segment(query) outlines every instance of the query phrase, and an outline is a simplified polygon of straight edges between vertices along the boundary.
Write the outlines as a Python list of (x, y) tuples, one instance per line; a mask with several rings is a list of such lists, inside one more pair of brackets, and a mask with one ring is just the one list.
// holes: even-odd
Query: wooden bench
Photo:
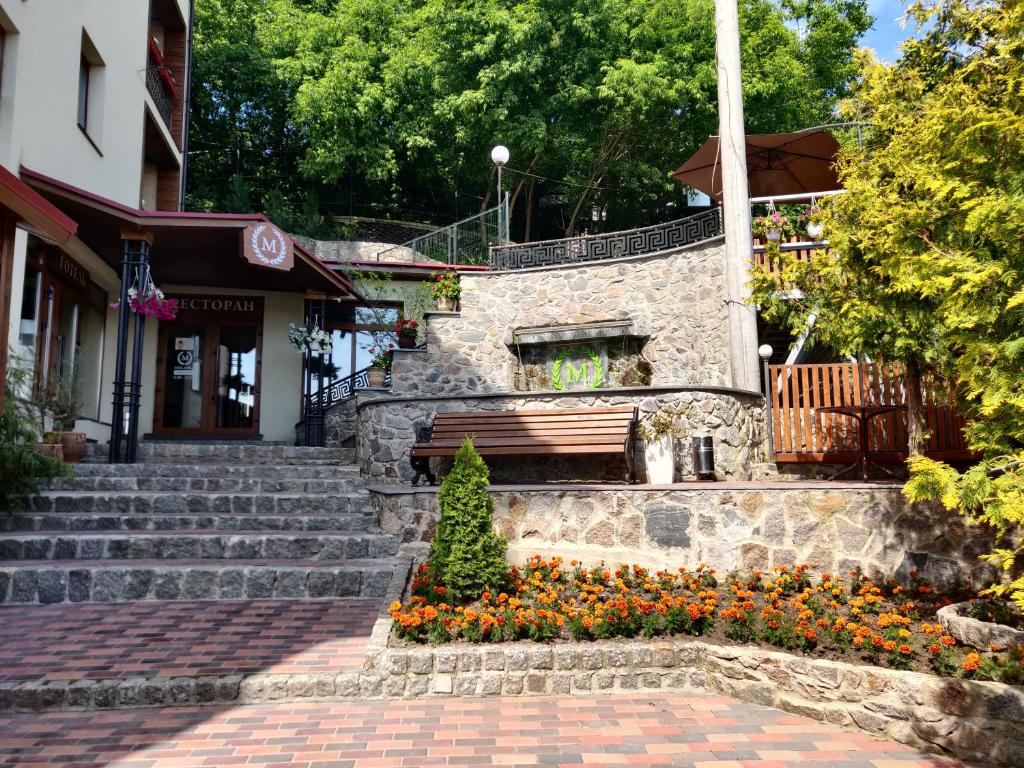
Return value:
[(600, 408), (565, 408), (545, 410), (520, 410), (437, 413), (431, 428), (418, 431), (417, 440), (411, 449), (410, 462), (416, 473), (412, 485), (417, 485), (421, 475), (425, 475), (432, 486), (436, 481), (429, 468), (429, 458), (435, 456), (454, 456), (466, 436), (472, 436), (477, 453), (484, 456), (507, 455), (537, 455), (620, 454), (624, 457), (629, 479), (633, 480), (633, 459), (634, 429), (637, 419), (637, 409), (631, 406)]

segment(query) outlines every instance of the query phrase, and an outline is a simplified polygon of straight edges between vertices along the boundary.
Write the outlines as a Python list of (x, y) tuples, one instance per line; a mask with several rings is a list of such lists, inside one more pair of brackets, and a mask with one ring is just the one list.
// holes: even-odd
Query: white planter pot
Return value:
[(777, 228), (772, 228), (766, 230), (765, 236), (767, 241), (772, 242), (780, 242), (782, 235), (782, 230)]
[(457, 303), (457, 299), (453, 297), (437, 297), (436, 301), (438, 310), (444, 312), (450, 312), (455, 311)]
[(674, 438), (670, 435), (664, 435), (644, 444), (644, 455), (648, 482), (652, 484), (670, 484), (674, 482)]
[(809, 237), (818, 240), (824, 232), (824, 226), (822, 222), (812, 222), (807, 224), (806, 230)]

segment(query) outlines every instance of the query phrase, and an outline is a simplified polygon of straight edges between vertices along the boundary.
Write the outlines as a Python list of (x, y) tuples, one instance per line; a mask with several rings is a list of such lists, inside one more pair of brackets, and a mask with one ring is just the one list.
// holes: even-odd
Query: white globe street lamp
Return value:
[(502, 167), (508, 162), (510, 155), (508, 148), (502, 145), (496, 145), (491, 152), (491, 158), (497, 167), (497, 181), (498, 203), (500, 206), (502, 202), (501, 191), (502, 186), (501, 183)]

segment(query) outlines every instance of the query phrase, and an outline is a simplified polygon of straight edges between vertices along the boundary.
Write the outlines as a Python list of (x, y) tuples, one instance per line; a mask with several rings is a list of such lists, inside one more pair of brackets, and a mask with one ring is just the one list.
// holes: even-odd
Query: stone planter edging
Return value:
[(1007, 766), (1024, 766), (1024, 689), (998, 683), (970, 681), (790, 655), (749, 646), (718, 646), (690, 639), (637, 640), (556, 644), (525, 643), (378, 648), (370, 651), (360, 683), (363, 690), (394, 698), (605, 693), (665, 689), (725, 695), (843, 726), (853, 727), (920, 748), (946, 752), (964, 760), (984, 760)]
[(1001, 624), (984, 621), (965, 615), (966, 611), (970, 606), (970, 602), (961, 602), (942, 607), (936, 614), (937, 620), (949, 634), (965, 644), (980, 648), (986, 648), (993, 646), (1004, 648), (1016, 645), (1024, 645), (1024, 631)]

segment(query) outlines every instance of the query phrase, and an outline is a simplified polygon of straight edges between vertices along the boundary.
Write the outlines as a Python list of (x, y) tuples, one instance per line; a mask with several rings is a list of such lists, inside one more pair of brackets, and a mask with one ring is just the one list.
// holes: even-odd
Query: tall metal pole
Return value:
[(737, 0), (715, 0), (716, 49), (719, 114), (719, 140), (721, 157), (723, 220), (725, 238), (730, 360), (733, 387), (753, 391), (759, 390), (756, 311), (753, 305), (748, 304), (750, 271), (753, 250), (747, 175), (740, 53), (740, 37)]
[[(128, 384), (128, 432), (125, 443), (125, 463), (135, 463), (137, 457), (138, 427), (141, 398), (142, 359), (143, 353), (145, 318), (141, 313), (135, 313), (134, 334), (132, 352), (131, 380)], [(137, 255), (138, 281), (140, 291), (144, 290), (149, 282), (149, 245), (144, 241), (139, 241), (139, 250)]]
[(121, 281), (118, 308), (118, 326), (116, 343), (110, 442), (108, 459), (109, 463), (119, 463), (122, 459), (122, 438), (124, 426), (124, 399), (129, 311), (128, 302), (128, 291), (131, 285), (134, 262), (134, 248), (137, 241), (124, 239), (122, 243), (122, 260)]

